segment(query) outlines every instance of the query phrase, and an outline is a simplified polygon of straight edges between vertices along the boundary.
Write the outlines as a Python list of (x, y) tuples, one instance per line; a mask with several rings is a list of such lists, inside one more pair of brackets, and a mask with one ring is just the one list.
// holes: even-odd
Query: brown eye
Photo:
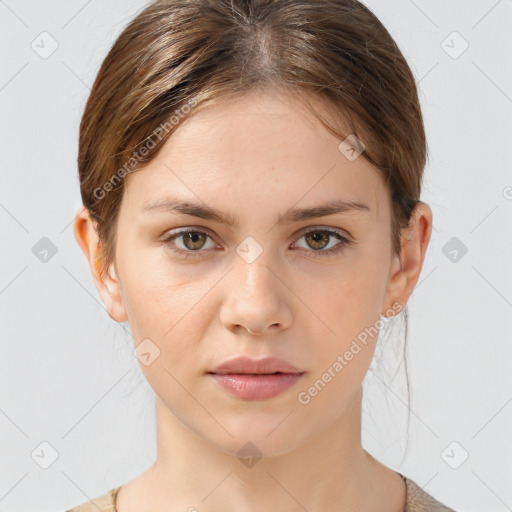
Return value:
[(182, 234), (182, 239), (184, 244), (188, 249), (193, 250), (201, 249), (204, 244), (206, 240), (206, 234), (201, 232), (193, 231)]
[[(296, 243), (303, 238), (305, 241), (306, 247), (303, 246), (304, 249), (310, 249), (306, 251), (315, 257), (323, 257), (342, 252), (346, 246), (350, 245), (352, 241), (343, 235), (341, 231), (328, 229), (310, 229), (307, 231), (303, 232), (301, 237), (294, 243)], [(331, 244), (331, 240), (338, 241), (333, 245)]]
[[(306, 240), (306, 246), (301, 248), (314, 257), (323, 257), (336, 254), (342, 252), (344, 248), (353, 242), (343, 235), (341, 231), (328, 229), (317, 229), (305, 231), (295, 244), (302, 238)], [(207, 252), (206, 249), (214, 249), (216, 245), (211, 236), (207, 233), (199, 230), (186, 229), (174, 233), (170, 232), (162, 241), (171, 250), (179, 255), (184, 257), (195, 256), (201, 256), (201, 253)], [(331, 241), (337, 242), (332, 245)], [(211, 245), (207, 246), (209, 240)]]
[(309, 246), (314, 249), (322, 249), (327, 246), (332, 235), (325, 231), (311, 231), (305, 235), (305, 239), (306, 239)]
[[(189, 229), (183, 230), (174, 233), (170, 233), (163, 239), (163, 243), (167, 246), (174, 252), (180, 255), (186, 256), (198, 256), (207, 249), (214, 248), (215, 244), (208, 233), (202, 231)], [(211, 246), (207, 245), (208, 240), (211, 240)]]

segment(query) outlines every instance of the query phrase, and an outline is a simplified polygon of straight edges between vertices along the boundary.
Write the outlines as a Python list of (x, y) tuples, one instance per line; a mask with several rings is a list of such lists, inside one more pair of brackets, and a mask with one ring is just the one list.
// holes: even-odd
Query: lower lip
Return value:
[(302, 377), (303, 373), (283, 373), (281, 374), (255, 375), (241, 374), (210, 374), (214, 379), (230, 393), (236, 397), (248, 400), (258, 400), (271, 398), (276, 396), (283, 392), (292, 386)]

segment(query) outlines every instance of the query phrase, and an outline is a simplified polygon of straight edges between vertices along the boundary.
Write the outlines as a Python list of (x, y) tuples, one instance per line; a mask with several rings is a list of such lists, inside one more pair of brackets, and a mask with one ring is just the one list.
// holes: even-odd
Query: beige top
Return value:
[[(406, 504), (404, 510), (399, 512), (455, 512), (454, 510), (444, 505), (425, 492), (423, 489), (412, 480), (398, 473), (406, 483)], [(116, 505), (116, 497), (121, 485), (110, 490), (104, 495), (82, 504), (76, 507), (65, 512), (117, 512)]]

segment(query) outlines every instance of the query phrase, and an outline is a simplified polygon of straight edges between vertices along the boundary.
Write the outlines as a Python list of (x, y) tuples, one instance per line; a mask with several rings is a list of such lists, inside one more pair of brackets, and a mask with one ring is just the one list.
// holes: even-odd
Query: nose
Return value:
[[(264, 328), (253, 331), (247, 324), (245, 327), (249, 334), (257, 336), (261, 335), (266, 331), (270, 329), (270, 328), (279, 327), (279, 323), (275, 323), (267, 327), (262, 327)], [(241, 324), (240, 327), (244, 327)]]
[(241, 329), (245, 329), (250, 335), (259, 336), (274, 333), (279, 330), (286, 329), (292, 322), (291, 296), (293, 296), (283, 282), (283, 278), (272, 269), (270, 259), (263, 252), (254, 262), (249, 263), (240, 258), (235, 259), (234, 268), (225, 284), (226, 290), (225, 299), (221, 308), (220, 318), (225, 327), (239, 334)]

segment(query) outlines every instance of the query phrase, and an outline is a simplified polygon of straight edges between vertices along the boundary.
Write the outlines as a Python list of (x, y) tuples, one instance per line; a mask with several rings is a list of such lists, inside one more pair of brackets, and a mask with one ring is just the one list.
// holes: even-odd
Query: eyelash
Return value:
[[(350, 245), (352, 241), (343, 235), (340, 231), (322, 228), (316, 228), (301, 232), (303, 233), (294, 241), (294, 243), (301, 239), (304, 236), (311, 233), (320, 232), (324, 232), (333, 237), (338, 239), (340, 242), (330, 249), (324, 250), (312, 250), (306, 251), (313, 253), (313, 257), (317, 257), (320, 258), (329, 256), (343, 251), (346, 246)], [(212, 238), (207, 232), (194, 229), (184, 229), (177, 232), (172, 232), (167, 234), (162, 241), (166, 245), (171, 248), (172, 251), (187, 258), (190, 257), (198, 257), (200, 252), (206, 252), (200, 249), (195, 251), (177, 248), (171, 244), (174, 240), (184, 234), (197, 233), (203, 234), (210, 238)]]

